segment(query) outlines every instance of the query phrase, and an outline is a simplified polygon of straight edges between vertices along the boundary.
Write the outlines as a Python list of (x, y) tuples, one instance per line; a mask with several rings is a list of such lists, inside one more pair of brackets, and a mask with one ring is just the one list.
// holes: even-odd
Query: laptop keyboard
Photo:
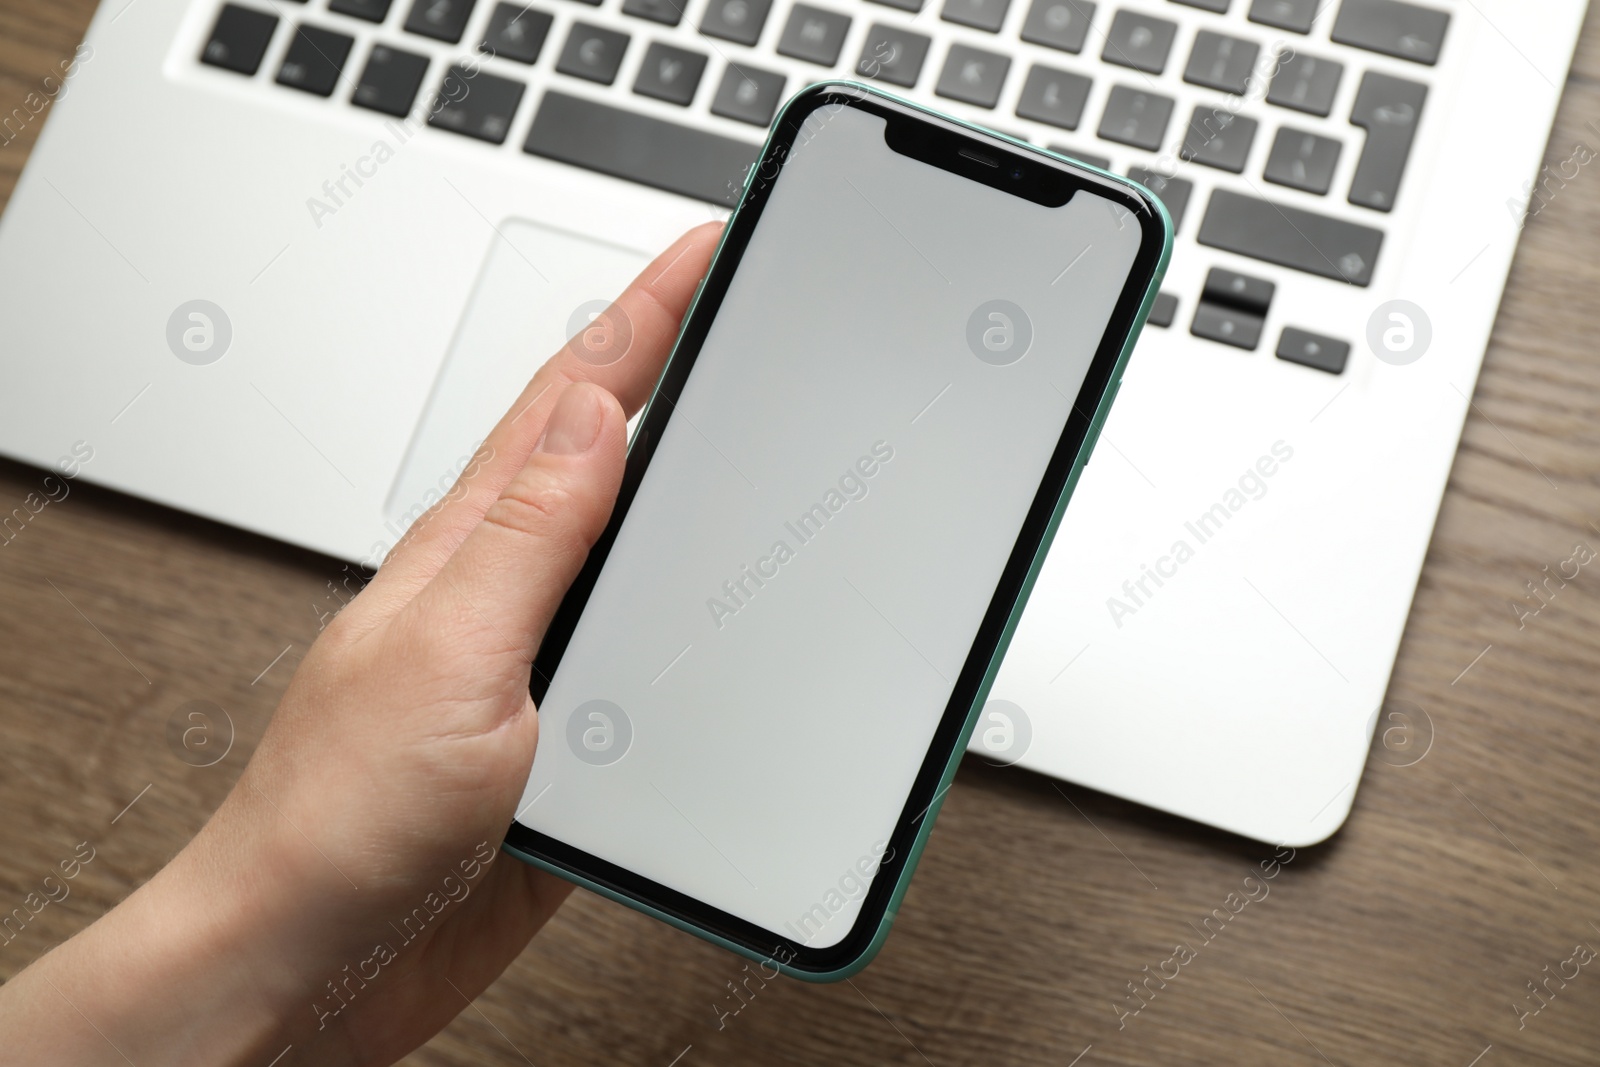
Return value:
[[(268, 7), (222, 3), (199, 57), (202, 64), (255, 78), (279, 33), (289, 35), (270, 76), (276, 85), (390, 116), (421, 114), (433, 130), (504, 146), (525, 107), (534, 109), (517, 147), (527, 153), (727, 207), (735, 203), (765, 131), (785, 98), (806, 83), (834, 76), (874, 80), (947, 111), (1108, 169), (1117, 155), (1127, 173), (1162, 198), (1181, 234), (1193, 227), (1194, 247), (1180, 241), (1174, 258), (1219, 249), (1277, 269), (1258, 277), (1214, 266), (1188, 315), (1189, 333), (1208, 342), (1254, 351), (1278, 285), (1370, 284), (1381, 250), (1450, 21), (1449, 11), (1398, 0), (824, 0), (539, 0), (528, 3), (439, 0), (339, 0)], [(1351, 345), (1308, 324), (1284, 326), (1273, 350), (1278, 358), (1328, 374), (1344, 373)], [(1163, 293), (1150, 320), (1170, 329), (1184, 312), (1177, 294)], [(1342, 84), (1360, 79), (1347, 115), (1336, 110)]]

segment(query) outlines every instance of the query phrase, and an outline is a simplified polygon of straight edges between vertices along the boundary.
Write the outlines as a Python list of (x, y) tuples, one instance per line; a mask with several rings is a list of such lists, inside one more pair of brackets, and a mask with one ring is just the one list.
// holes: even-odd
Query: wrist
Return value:
[(281, 908), (252, 888), (250, 872), (229, 870), (206, 848), (204, 831), (163, 870), (83, 932), (47, 954), (7, 984), (0, 1000), (0, 1029), (20, 1037), (19, 1064), (158, 1062), (177, 1065), (268, 1064), (291, 1044), (303, 1053), (294, 1062), (341, 1065), (352, 1062), (338, 1034), (318, 1033), (310, 1005), (314, 995), (292, 940), (285, 937)]

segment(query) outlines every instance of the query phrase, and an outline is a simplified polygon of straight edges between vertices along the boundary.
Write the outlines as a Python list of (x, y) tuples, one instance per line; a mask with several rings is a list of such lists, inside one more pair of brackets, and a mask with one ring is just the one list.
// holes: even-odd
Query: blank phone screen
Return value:
[(826, 949), (849, 934), (933, 737), (1141, 245), (1140, 225), (1118, 203), (1082, 188), (1063, 206), (1047, 207), (893, 151), (880, 116), (846, 106), (812, 111), (788, 155), (540, 707), (540, 743), (517, 818), (522, 824), (797, 943)]

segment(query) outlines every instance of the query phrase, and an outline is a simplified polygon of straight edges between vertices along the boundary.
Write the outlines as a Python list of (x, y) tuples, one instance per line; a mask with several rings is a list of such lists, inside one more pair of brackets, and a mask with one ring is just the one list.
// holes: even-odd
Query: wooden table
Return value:
[[(783, 980), (759, 989), (738, 1012), (728, 984), (746, 975), (739, 959), (581, 890), (497, 985), (409, 1062), (421, 1064), (813, 1064), (1404, 1063), (1408, 1064), (1593, 1063), (1600, 1058), (1600, 963), (1586, 967), (1533, 1016), (1527, 984), (1559, 968), (1580, 941), (1600, 948), (1600, 809), (1595, 762), (1600, 746), (1600, 569), (1588, 567), (1521, 628), (1511, 603), (1581, 543), (1600, 549), (1600, 365), (1593, 331), (1600, 326), (1600, 176), (1586, 168), (1527, 225), (1389, 692), (1426, 709), (1436, 735), (1427, 757), (1408, 767), (1372, 759), (1348, 825), (1326, 845), (1302, 851), (1207, 944), (1196, 930), (1272, 849), (1025, 772), (963, 767), (883, 955), (853, 982), (821, 987)], [(66, 900), (50, 906), (0, 953), (0, 975), (9, 977), (146, 880), (198, 828), (238, 776), (296, 664), (317, 632), (317, 616), (339, 563), (80, 483), (0, 550), (0, 903), (7, 911), (82, 840), (98, 851)], [(92, 15), (93, 0), (2, 0), (0, 13), (0, 110), (9, 111), (72, 51)], [(168, 716), (189, 699), (212, 699), (230, 711), (238, 736), (229, 756), (209, 769), (185, 766), (167, 748)], [(1590, 14), (1546, 161), (1566, 160), (1600, 108), (1600, 22)], [(1133, 1017), (1129, 984), (1164, 969), (1180, 940), (1196, 953)], [(0, 512), (38, 488), (43, 471), (0, 461)], [(9, 195), (38, 123), (0, 151), (0, 186)]]

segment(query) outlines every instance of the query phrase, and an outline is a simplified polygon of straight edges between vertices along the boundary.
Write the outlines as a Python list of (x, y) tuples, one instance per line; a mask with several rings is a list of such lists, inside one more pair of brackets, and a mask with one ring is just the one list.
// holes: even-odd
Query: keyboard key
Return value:
[(276, 78), (277, 83), (321, 96), (331, 96), (355, 40), (351, 37), (303, 24), (297, 28)]
[(459, 43), (474, 4), (472, 0), (415, 0), (404, 23), (405, 31), (452, 43)]
[(794, 4), (776, 49), (779, 54), (829, 67), (836, 64), (852, 19), (845, 15), (804, 4)]
[(517, 3), (499, 3), (494, 10), (479, 49), (483, 53), (531, 65), (536, 62), (553, 23), (553, 15)]
[(707, 56), (658, 42), (652, 42), (643, 60), (633, 88), (635, 93), (683, 106), (689, 105), (692, 101), (707, 64)]
[(1180, 158), (1236, 173), (1243, 171), (1258, 125), (1256, 120), (1234, 114), (1224, 109), (1197, 107), (1193, 112), (1180, 152)]
[(1242, 95), (1246, 92), (1249, 78), (1259, 53), (1259, 47), (1255, 43), (1202, 29), (1197, 35), (1183, 77), (1185, 81), (1224, 92)]
[(1009, 57), (958, 44), (952, 46), (935, 89), (938, 95), (992, 109), (997, 102), (1011, 62)]
[(433, 106), (434, 112), (428, 121), (429, 125), (496, 144), (503, 143), (525, 88), (522, 83), (453, 65), (447, 72)]
[(1173, 2), (1221, 14), (1228, 10), (1230, 0), (1171, 0)]
[(888, 6), (915, 13), (921, 11), (922, 0), (873, 0), (876, 2)]
[(624, 14), (653, 21), (670, 26), (677, 26), (682, 18), (687, 0), (624, 0), (622, 10)]
[(1450, 18), (1449, 12), (1395, 0), (1343, 0), (1331, 33), (1332, 39), (1336, 42), (1428, 65), (1436, 64)]
[(226, 3), (220, 13), (200, 57), (202, 62), (249, 76), (256, 73), (278, 22), (277, 16)]
[(1191, 334), (1252, 351), (1257, 346), (1275, 289), (1273, 282), (1220, 268), (1212, 268), (1208, 272), (1191, 326)]
[(1088, 0), (1034, 0), (1021, 31), (1021, 37), (1025, 41), (1076, 54), (1082, 50), (1097, 6)]
[(1134, 166), (1129, 169), (1128, 176), (1133, 180), (1145, 186), (1161, 200), (1172, 219), (1175, 233), (1180, 227), (1193, 190), (1193, 183), (1182, 178), (1170, 177), (1143, 167)]
[(1349, 343), (1293, 327), (1284, 327), (1275, 354), (1279, 358), (1337, 375), (1345, 368), (1350, 349)]
[(429, 65), (427, 57), (376, 44), (372, 50), (352, 97), (352, 102), (360, 106), (402, 118), (410, 112)]
[(1175, 23), (1120, 9), (1115, 15), (1102, 52), (1102, 59), (1108, 62), (1159, 75), (1164, 70), (1177, 28)]
[(703, 34), (747, 45), (756, 44), (771, 7), (771, 0), (710, 0), (699, 29)]
[(1350, 203), (1386, 212), (1392, 209), (1428, 90), (1425, 85), (1371, 71), (1363, 75), (1352, 111), (1350, 123), (1367, 130), (1367, 138), (1358, 161), (1349, 196)]
[(1276, 57), (1277, 67), (1266, 97), (1268, 103), (1323, 117), (1330, 113), (1344, 67), (1338, 62), (1283, 49)]
[(1195, 336), (1248, 350), (1254, 350), (1258, 345), (1265, 320), (1261, 315), (1231, 307), (1203, 301), (1197, 305), (1190, 332)]
[(1172, 98), (1119, 85), (1112, 88), (1098, 131), (1098, 136), (1103, 139), (1152, 151), (1158, 150), (1164, 136), (1174, 105)]
[(731, 208), (737, 203), (748, 171), (759, 155), (760, 146), (549, 90), (545, 91), (526, 141), (525, 152)]
[(1079, 151), (1076, 149), (1057, 144), (1048, 145), (1049, 151), (1076, 161), (1104, 170), (1110, 170), (1110, 158)]
[(574, 22), (556, 67), (557, 72), (608, 85), (614, 81), (630, 39), (627, 34), (581, 22)]
[(1384, 236), (1380, 230), (1219, 188), (1213, 191), (1197, 239), (1199, 243), (1252, 258), (1363, 287), (1369, 286)]
[(330, 11), (380, 23), (384, 20), (391, 6), (392, 0), (330, 0), (329, 7)]
[(859, 75), (906, 87), (914, 86), (926, 57), (930, 42), (928, 37), (882, 24), (874, 24), (869, 30), (856, 70)]
[(1324, 3), (1328, 0), (1253, 0), (1248, 16), (1251, 21), (1302, 34), (1308, 34), (1318, 13), (1319, 3)]
[(1178, 306), (1178, 298), (1173, 294), (1166, 292), (1159, 292), (1153, 302), (1147, 321), (1151, 325), (1164, 328), (1170, 327), (1175, 318)]
[(944, 21), (960, 24), (994, 33), (999, 32), (1011, 0), (946, 0), (941, 16)]
[(1031, 69), (1022, 90), (1016, 113), (1020, 117), (1071, 130), (1077, 129), (1092, 82), (1084, 76), (1037, 64)]
[(1211, 268), (1208, 272), (1201, 294), (1201, 301), (1233, 307), (1264, 316), (1269, 310), (1276, 284), (1269, 280), (1254, 277), (1221, 268)]
[(1263, 175), (1267, 181), (1321, 195), (1328, 193), (1342, 146), (1339, 141), (1285, 126), (1277, 132)]
[(763, 127), (769, 125), (784, 96), (786, 79), (784, 75), (740, 64), (729, 64), (710, 108), (713, 114)]

